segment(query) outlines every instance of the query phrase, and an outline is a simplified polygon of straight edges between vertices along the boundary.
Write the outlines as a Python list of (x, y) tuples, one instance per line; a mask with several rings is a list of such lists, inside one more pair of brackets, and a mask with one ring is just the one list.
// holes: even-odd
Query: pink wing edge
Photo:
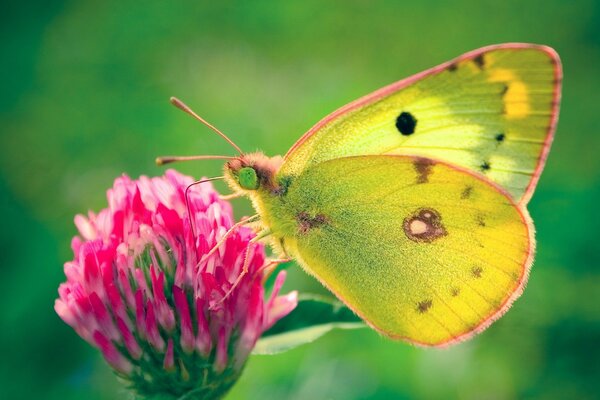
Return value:
[(293, 145), (284, 156), (284, 161), (311, 136), (327, 124), (341, 115), (370, 103), (408, 86), (419, 80), (446, 70), (449, 66), (465, 60), (471, 59), (488, 52), (503, 49), (535, 49), (545, 52), (550, 58), (554, 65), (554, 76), (555, 80), (551, 115), (549, 128), (533, 175), (524, 193), (518, 201), (519, 205), (526, 205), (532, 196), (546, 162), (554, 136), (557, 124), (561, 97), (562, 75), (562, 67), (559, 55), (553, 48), (544, 45), (524, 43), (506, 43), (487, 46), (468, 52), (456, 58), (386, 86), (339, 108), (318, 122)]
[(488, 184), (504, 195), (517, 210), (528, 231), (528, 246), (527, 255), (522, 265), (522, 270), (521, 275), (515, 287), (512, 292), (497, 310), (493, 312), (476, 327), (470, 331), (460, 334), (445, 341), (431, 345), (426, 343), (421, 343), (411, 340), (407, 340), (411, 343), (419, 346), (443, 348), (465, 341), (482, 332), (487, 329), (490, 325), (504, 315), (510, 309), (512, 305), (522, 294), (528, 281), (535, 254), (536, 247), (535, 236), (535, 227), (525, 205), (520, 203), (513, 199), (509, 192), (494, 182), (467, 169), (450, 164), (444, 163), (446, 165), (456, 170), (464, 172), (476, 177)]
[[(498, 308), (489, 315), (474, 328), (461, 334), (452, 337), (445, 341), (437, 343), (430, 343), (422, 342), (400, 335), (394, 335), (387, 332), (374, 325), (352, 306), (341, 296), (319, 277), (311, 273), (320, 283), (346, 305), (365, 322), (368, 326), (387, 337), (396, 340), (401, 340), (416, 346), (432, 348), (445, 348), (458, 343), (463, 342), (480, 333), (505, 314), (516, 300), (522, 295), (528, 280), (535, 253), (536, 242), (535, 241), (535, 229), (531, 218), (526, 208), (514, 200), (510, 194), (504, 188), (481, 175), (462, 167), (447, 163), (443, 161), (435, 160), (436, 164), (442, 164), (454, 170), (468, 174), (478, 179), (487, 184), (505, 196), (509, 202), (517, 209), (521, 218), (527, 229), (528, 235), (528, 246), (527, 255), (522, 265), (522, 271), (518, 281), (510, 294)], [(421, 157), (409, 155), (378, 155), (370, 156), (352, 156), (355, 157), (400, 157), (416, 159)], [(304, 268), (307, 272), (311, 269)]]

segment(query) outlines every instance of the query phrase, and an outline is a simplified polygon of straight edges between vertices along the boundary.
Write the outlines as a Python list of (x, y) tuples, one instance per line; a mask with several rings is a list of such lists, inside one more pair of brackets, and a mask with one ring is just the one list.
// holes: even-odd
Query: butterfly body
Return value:
[(250, 198), (260, 218), (259, 229), (269, 238), (276, 252), (295, 259), (375, 329), (388, 336), (427, 346), (443, 346), (468, 338), (499, 318), (523, 291), (533, 259), (535, 245), (533, 225), (525, 206), (532, 194), (544, 164), (555, 128), (560, 94), (561, 65), (555, 51), (541, 45), (509, 44), (483, 48), (384, 88), (338, 110), (317, 124), (282, 157), (269, 158), (260, 153), (244, 154), (225, 164), (225, 177), (232, 188)]

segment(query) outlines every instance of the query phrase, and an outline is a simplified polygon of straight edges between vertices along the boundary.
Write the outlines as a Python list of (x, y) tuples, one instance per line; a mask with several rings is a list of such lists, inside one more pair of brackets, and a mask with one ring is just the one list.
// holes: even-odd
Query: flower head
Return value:
[[(209, 182), (193, 186), (188, 193), (191, 222), (188, 216), (184, 191), (194, 180), (169, 169), (164, 177), (132, 179), (123, 176), (115, 180), (113, 188), (107, 192), (109, 207), (96, 214), (75, 216), (75, 223), (81, 233), (72, 240), (74, 259), (63, 266), (68, 281), (61, 284), (55, 306), (57, 314), (84, 339), (99, 348), (107, 362), (142, 395), (171, 395), (175, 397), (194, 392), (194, 398), (216, 398), (223, 394), (237, 379), (248, 355), (263, 332), (296, 306), (296, 293), (277, 296), (286, 275), (280, 271), (270, 297), (266, 296), (262, 282), (265, 257), (263, 245), (250, 242), (254, 235), (249, 228), (241, 227), (228, 237), (220, 247), (209, 256), (210, 250), (233, 224), (231, 206), (220, 198)], [(247, 256), (248, 273), (238, 280)]]

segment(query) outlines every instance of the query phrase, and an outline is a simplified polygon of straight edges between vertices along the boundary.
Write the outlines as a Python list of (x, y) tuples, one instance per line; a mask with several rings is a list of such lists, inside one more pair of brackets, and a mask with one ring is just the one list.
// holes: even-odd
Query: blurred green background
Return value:
[[(246, 151), (260, 149), (271, 155), (282, 154), (317, 120), (341, 105), (382, 86), (483, 45), (513, 41), (544, 43), (557, 49), (563, 60), (565, 73), (562, 109), (556, 139), (545, 171), (529, 208), (537, 226), (538, 253), (527, 290), (506, 316), (474, 340), (445, 350), (428, 350), (386, 340), (369, 330), (341, 331), (279, 356), (253, 356), (228, 399), (407, 399), (412, 398), (511, 399), (515, 398), (582, 399), (600, 397), (600, 254), (598, 244), (600, 225), (600, 122), (600, 2), (518, 1), (445, 2), (349, 1), (330, 3), (319, 0), (269, 2), (107, 1), (38, 1), (3, 3), (1, 30), (0, 163), (0, 283), (1, 325), (0, 398), (5, 399), (113, 399), (127, 396), (99, 355), (53, 313), (57, 285), (63, 280), (62, 263), (71, 258), (70, 239), (75, 233), (73, 214), (106, 206), (105, 191), (117, 175), (162, 174), (153, 162), (156, 155), (232, 154), (232, 150), (215, 135), (167, 103), (170, 95), (177, 95), (229, 135)], [(181, 171), (198, 176), (220, 175), (220, 161), (206, 161), (178, 166)], [(319, 292), (319, 285), (299, 270), (292, 271), (286, 287)], [(251, 212), (247, 201), (236, 199), (238, 217)]]

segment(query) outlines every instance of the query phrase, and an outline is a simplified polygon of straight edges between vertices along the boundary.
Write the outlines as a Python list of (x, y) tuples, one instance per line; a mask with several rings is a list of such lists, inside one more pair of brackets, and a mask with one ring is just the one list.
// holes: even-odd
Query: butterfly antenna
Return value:
[(189, 190), (194, 186), (203, 183), (218, 180), (224, 179), (224, 176), (217, 176), (219, 177), (208, 178), (202, 179), (194, 182), (187, 186), (184, 193), (185, 197), (185, 202), (191, 229), (193, 235), (194, 241), (194, 245), (196, 242), (196, 235), (192, 216), (191, 207), (189, 200)]
[(227, 160), (234, 159), (235, 157), (215, 155), (200, 155), (196, 156), (171, 156), (157, 157), (155, 161), (159, 166), (175, 162), (186, 161), (200, 160), (213, 159), (220, 159)]
[(175, 97), (171, 97), (170, 100), (171, 104), (190, 115), (200, 122), (208, 127), (219, 135), (223, 138), (233, 147), (237, 150), (240, 155), (243, 154), (242, 150), (230, 139), (227, 136), (214, 126), (202, 118), (198, 115), (189, 107), (179, 99)]

